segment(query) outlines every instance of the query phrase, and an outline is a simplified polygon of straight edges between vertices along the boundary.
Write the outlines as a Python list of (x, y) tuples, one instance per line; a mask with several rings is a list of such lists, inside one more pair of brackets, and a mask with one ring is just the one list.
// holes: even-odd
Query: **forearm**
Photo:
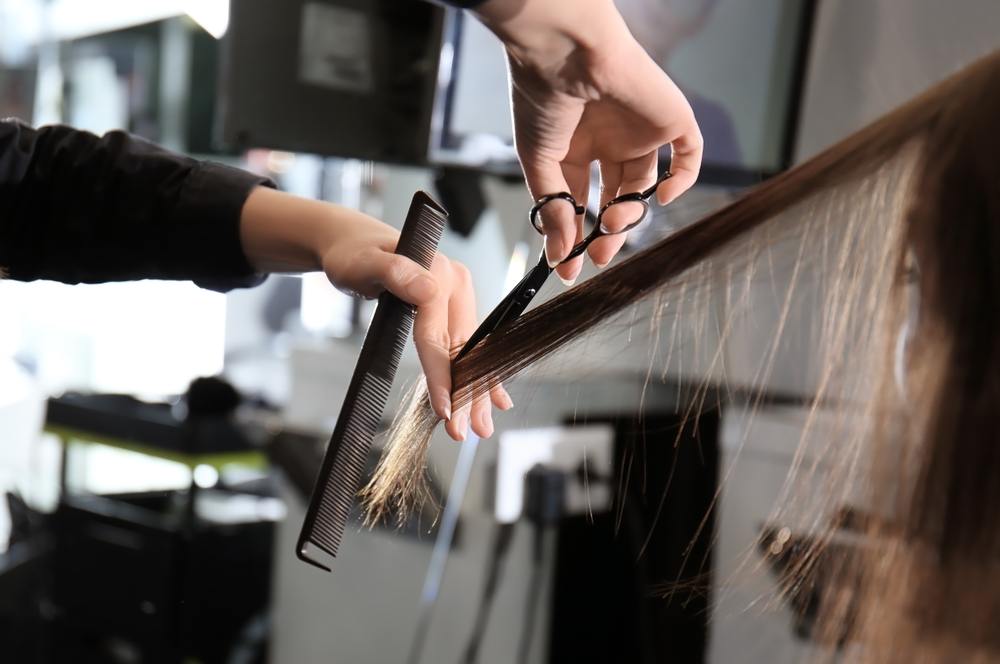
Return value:
[[(251, 193), (243, 210), (240, 222), (240, 237), (246, 259), (260, 272), (305, 272), (322, 270), (342, 290), (374, 298), (386, 287), (411, 302), (421, 301), (433, 284), (424, 284), (427, 288), (420, 290), (418, 277), (423, 271), (416, 264), (393, 253), (399, 240), (399, 231), (385, 223), (356, 210), (325, 202), (300, 197), (259, 187)], [(401, 268), (394, 259), (401, 259), (407, 263)]]
[(364, 223), (368, 218), (361, 213), (341, 206), (303, 198), (266, 188), (257, 188), (250, 195), (243, 209), (240, 226), (240, 236), (244, 252), (249, 262), (260, 272), (305, 272), (321, 270), (325, 253), (349, 225)]

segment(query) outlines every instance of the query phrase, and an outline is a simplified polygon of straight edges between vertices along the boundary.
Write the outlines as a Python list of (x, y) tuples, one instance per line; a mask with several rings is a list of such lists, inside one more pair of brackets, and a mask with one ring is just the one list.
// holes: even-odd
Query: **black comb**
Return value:
[[(377, 431), (400, 359), (414, 319), (414, 307), (385, 291), (379, 299), (340, 413), (313, 490), (309, 506), (297, 545), (297, 554), (300, 559), (327, 571), (337, 551), (357, 493), (362, 481), (371, 444)], [(429, 269), (444, 228), (447, 212), (424, 192), (419, 191), (414, 195), (395, 251)]]

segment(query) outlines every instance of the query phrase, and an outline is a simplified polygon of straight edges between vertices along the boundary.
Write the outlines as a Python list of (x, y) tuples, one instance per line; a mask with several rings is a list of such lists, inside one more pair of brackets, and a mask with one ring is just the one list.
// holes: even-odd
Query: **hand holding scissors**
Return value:
[[(653, 185), (643, 191), (622, 194), (604, 204), (598, 212), (594, 229), (582, 241), (575, 245), (561, 263), (571, 260), (585, 252), (592, 242), (602, 237), (625, 233), (640, 224), (648, 214), (649, 198), (654, 195), (660, 184), (672, 176), (668, 170), (661, 175)], [(543, 250), (537, 263), (485, 319), (456, 356), (455, 360), (461, 359), (487, 336), (519, 317), (531, 302), (556, 266), (550, 266)], [(559, 192), (539, 197), (530, 211), (528, 219), (537, 232), (543, 233), (540, 217), (542, 210), (549, 205), (571, 205), (577, 217), (583, 216), (586, 211), (569, 192)], [(627, 223), (618, 230), (610, 231), (602, 222), (609, 210), (615, 210), (616, 214), (622, 214)]]

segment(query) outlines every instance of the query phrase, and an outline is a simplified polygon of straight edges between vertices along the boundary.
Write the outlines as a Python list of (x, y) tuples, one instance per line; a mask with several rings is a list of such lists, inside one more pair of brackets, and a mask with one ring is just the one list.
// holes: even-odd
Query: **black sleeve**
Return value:
[(170, 152), (124, 132), (114, 131), (101, 137), (59, 125), (35, 129), (10, 119), (0, 121), (0, 269), (6, 277), (25, 281), (47, 279), (70, 283), (91, 283), (151, 278), (194, 281), (204, 287), (220, 290), (260, 283), (242, 250), (239, 234), (241, 208), (252, 189), (259, 185), (274, 186), (266, 179), (220, 164), (199, 161)]

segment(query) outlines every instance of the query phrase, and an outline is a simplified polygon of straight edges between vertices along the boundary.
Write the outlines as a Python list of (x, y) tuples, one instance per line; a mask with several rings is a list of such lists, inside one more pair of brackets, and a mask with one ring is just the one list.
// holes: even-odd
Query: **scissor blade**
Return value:
[(505, 324), (520, 316), (534, 297), (552, 271), (548, 265), (543, 254), (537, 265), (529, 271), (515, 287), (501, 301), (479, 326), (456, 356), (455, 360), (462, 358), (487, 336)]

